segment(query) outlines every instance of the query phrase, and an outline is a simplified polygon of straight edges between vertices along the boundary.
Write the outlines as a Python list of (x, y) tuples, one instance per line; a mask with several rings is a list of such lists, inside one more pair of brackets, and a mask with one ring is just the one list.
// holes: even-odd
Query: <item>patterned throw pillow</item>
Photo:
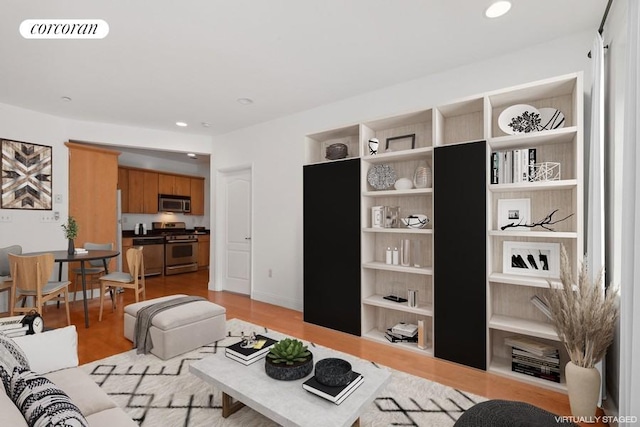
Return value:
[(20, 367), (30, 369), (29, 363), (22, 349), (9, 337), (1, 333), (0, 334), (0, 375), (7, 394), (9, 395), (8, 389), (11, 376), (15, 367)]
[(88, 422), (66, 393), (48, 379), (24, 368), (16, 367), (13, 372), (10, 383), (10, 391), (9, 395), (16, 406), (22, 413), (29, 427), (88, 427)]

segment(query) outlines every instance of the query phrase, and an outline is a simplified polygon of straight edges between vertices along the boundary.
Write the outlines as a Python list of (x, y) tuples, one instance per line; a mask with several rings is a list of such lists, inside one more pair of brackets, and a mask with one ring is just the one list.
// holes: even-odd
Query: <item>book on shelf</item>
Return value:
[(351, 380), (346, 386), (327, 386), (317, 381), (315, 376), (310, 378), (303, 383), (302, 386), (305, 390), (324, 398), (338, 405), (343, 401), (356, 389), (361, 385), (364, 379), (360, 373), (352, 371), (351, 376)]
[(540, 372), (549, 374), (552, 373), (556, 373), (559, 375), (561, 371), (560, 366), (551, 366), (538, 364), (533, 362), (518, 360), (512, 360), (512, 367), (518, 367), (524, 369), (528, 369), (536, 372)]
[(514, 348), (512, 351), (512, 359), (524, 360), (529, 361), (534, 363), (545, 364), (550, 366), (557, 365), (559, 366), (560, 362), (559, 358), (559, 354), (554, 355), (550, 356), (537, 356), (532, 354), (525, 351), (519, 350)]
[(261, 335), (256, 335), (256, 341), (254, 345), (250, 347), (243, 347), (242, 341), (225, 348), (225, 355), (236, 361), (243, 362), (249, 362), (247, 365), (261, 358), (267, 354), (272, 346), (277, 342), (277, 340)]
[(528, 338), (520, 336), (512, 336), (504, 338), (505, 345), (529, 352), (537, 356), (551, 356), (558, 353), (558, 349), (557, 348), (547, 344)]
[(530, 369), (525, 367), (512, 366), (512, 371), (518, 373), (534, 377), (553, 382), (560, 383), (561, 381), (560, 373), (544, 373), (534, 369)]
[(405, 337), (413, 337), (417, 336), (418, 330), (418, 326), (414, 324), (407, 324), (402, 322), (397, 324), (391, 328), (392, 333), (398, 335)]
[(500, 184), (513, 183), (530, 182), (534, 180), (535, 174), (534, 166), (536, 162), (536, 155), (537, 153), (535, 148), (522, 148), (524, 149), (507, 150), (492, 152), (491, 157), (491, 184)]
[(386, 330), (385, 334), (385, 338), (391, 342), (393, 343), (400, 342), (410, 342), (417, 343), (419, 339), (418, 334), (415, 335), (410, 337), (404, 336), (393, 332), (392, 328), (390, 328)]

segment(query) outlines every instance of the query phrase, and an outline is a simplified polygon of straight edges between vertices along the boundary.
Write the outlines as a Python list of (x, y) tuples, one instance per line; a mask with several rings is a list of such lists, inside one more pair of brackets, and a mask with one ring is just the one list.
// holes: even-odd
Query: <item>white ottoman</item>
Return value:
[[(224, 338), (226, 334), (226, 308), (208, 301), (196, 301), (176, 306), (160, 312), (153, 317), (150, 329), (150, 333), (153, 344), (151, 353), (164, 360), (214, 342)], [(124, 337), (133, 342), (135, 324), (138, 310), (148, 305), (163, 301), (186, 296), (182, 294), (157, 298), (128, 305), (124, 307)]]

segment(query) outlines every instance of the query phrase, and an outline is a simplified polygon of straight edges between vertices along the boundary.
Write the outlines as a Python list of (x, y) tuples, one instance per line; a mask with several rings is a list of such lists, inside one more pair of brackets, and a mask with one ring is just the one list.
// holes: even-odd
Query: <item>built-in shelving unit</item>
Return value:
[[(482, 140), (485, 165), (478, 169), (488, 171), (480, 190), (484, 199), (486, 224), (481, 231), (486, 239), (486, 252), (477, 255), (486, 261), (484, 300), (478, 302), (486, 313), (486, 369), (501, 375), (557, 390), (566, 390), (564, 379), (558, 384), (511, 371), (511, 348), (504, 344), (504, 338), (515, 335), (530, 337), (559, 348), (562, 367), (569, 359), (550, 321), (529, 300), (535, 295), (544, 298), (550, 286), (560, 286), (559, 278), (503, 271), (504, 242), (541, 244), (554, 243), (565, 246), (576, 275), (583, 249), (583, 91), (581, 74), (576, 73), (466, 98), (431, 108), (314, 133), (306, 137), (306, 165), (315, 165), (359, 158), (360, 168), (360, 204), (360, 299), (361, 333), (363, 337), (431, 356), (438, 353), (434, 346), (438, 341), (434, 324), (438, 315), (435, 286), (458, 286), (437, 281), (439, 271), (434, 264), (435, 239), (446, 238), (433, 220), (436, 200), (440, 200), (441, 192), (458, 191), (441, 182), (435, 185), (434, 163), (438, 153), (462, 144), (470, 145)], [(492, 183), (492, 153), (532, 148), (536, 149), (536, 163), (555, 162), (560, 164), (560, 178), (556, 180)], [(501, 129), (499, 119), (502, 112), (518, 103), (540, 108), (555, 108), (564, 114), (564, 125), (558, 128), (511, 135)], [(498, 225), (498, 204), (505, 199), (529, 199), (531, 221), (541, 220), (557, 209), (554, 219), (567, 218), (552, 225), (552, 229), (513, 227), (502, 230)], [(413, 178), (416, 167), (425, 162), (431, 167), (432, 183), (426, 188), (394, 189), (375, 189), (368, 183), (367, 174), (372, 167), (383, 164), (392, 167), (398, 178)], [(372, 224), (372, 208), (379, 206), (399, 206), (400, 218), (413, 214), (425, 214), (432, 220), (426, 228), (414, 229), (404, 227), (380, 228)], [(416, 323), (420, 320), (426, 325), (426, 348), (421, 349), (414, 343), (391, 343), (385, 337), (385, 330), (399, 322)], [(385, 263), (386, 248), (399, 248), (403, 238), (420, 244), (419, 259), (412, 259), (408, 266)], [(349, 148), (346, 159), (326, 160), (327, 146), (341, 142)], [(406, 298), (409, 289), (418, 291), (417, 308), (383, 298), (391, 293)], [(379, 141), (378, 153), (370, 153), (368, 142), (373, 137)], [(409, 139), (396, 138), (413, 134), (413, 148)], [(460, 209), (465, 210), (465, 201), (460, 199)], [(478, 156), (467, 159), (474, 164)]]

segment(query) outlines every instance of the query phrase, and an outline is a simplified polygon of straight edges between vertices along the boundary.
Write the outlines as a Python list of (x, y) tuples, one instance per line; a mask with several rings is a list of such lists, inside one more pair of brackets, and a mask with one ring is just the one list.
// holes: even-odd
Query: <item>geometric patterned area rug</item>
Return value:
[[(236, 319), (229, 319), (227, 323), (228, 338), (164, 361), (151, 354), (138, 354), (133, 350), (80, 366), (108, 394), (141, 426), (147, 427), (252, 426), (276, 426), (277, 424), (247, 406), (224, 420), (222, 416), (221, 392), (211, 385), (199, 379), (189, 372), (189, 363), (217, 352), (224, 351), (225, 347), (238, 341), (241, 334), (269, 332), (264, 328)], [(486, 398), (457, 390), (447, 386), (385, 367), (392, 373), (390, 380), (372, 404), (368, 406), (360, 418), (360, 426), (426, 426), (441, 427), (452, 426), (463, 412)]]

